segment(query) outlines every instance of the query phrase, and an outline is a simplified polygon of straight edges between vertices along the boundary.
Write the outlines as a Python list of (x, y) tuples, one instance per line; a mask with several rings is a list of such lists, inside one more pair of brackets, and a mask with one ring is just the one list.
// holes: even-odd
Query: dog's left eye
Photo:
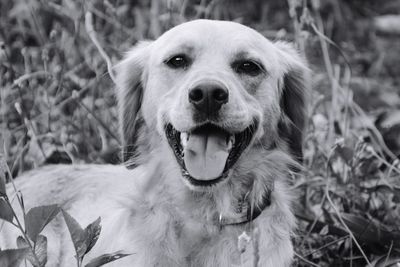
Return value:
[(182, 68), (186, 68), (188, 67), (190, 63), (190, 59), (187, 56), (183, 55), (176, 55), (164, 61), (166, 65), (167, 65), (172, 68), (177, 69)]
[(263, 73), (264, 69), (263, 68), (259, 63), (249, 60), (245, 60), (243, 61), (235, 62), (233, 65), (234, 70), (238, 73), (241, 74), (243, 74), (251, 76), (256, 76), (262, 73)]

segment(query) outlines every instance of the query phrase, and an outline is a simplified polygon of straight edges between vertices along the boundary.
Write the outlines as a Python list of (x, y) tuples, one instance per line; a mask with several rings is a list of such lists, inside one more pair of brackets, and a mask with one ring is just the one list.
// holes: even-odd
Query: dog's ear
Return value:
[(308, 96), (308, 92), (310, 72), (305, 60), (295, 48), (290, 44), (282, 42), (275, 43), (280, 51), (280, 58), (284, 63), (284, 74), (280, 82), (281, 93), (280, 104), (282, 115), (278, 125), (279, 136), (284, 139), (288, 146), (290, 152), (297, 161), (301, 162), (303, 157), (302, 149), (303, 135), (303, 131), (305, 127), (306, 119), (306, 103)]
[[(121, 139), (122, 149), (122, 159), (125, 163), (136, 154), (137, 146), (136, 142), (138, 129), (140, 125), (144, 123), (140, 115), (139, 117), (143, 91), (146, 80), (146, 71), (147, 59), (149, 58), (151, 42), (149, 41), (142, 41), (134, 46), (126, 55), (122, 61), (117, 64), (114, 68), (116, 75), (117, 95), (119, 119)], [(134, 167), (132, 163), (127, 167)]]

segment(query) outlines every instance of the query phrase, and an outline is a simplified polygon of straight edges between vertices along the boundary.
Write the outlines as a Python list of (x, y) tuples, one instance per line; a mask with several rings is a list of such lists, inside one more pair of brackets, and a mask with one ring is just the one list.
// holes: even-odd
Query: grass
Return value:
[[(121, 52), (125, 51), (137, 41), (146, 38), (155, 38), (173, 25), (195, 18), (207, 18), (235, 20), (253, 27), (270, 38), (294, 41), (309, 60), (313, 69), (307, 130), (304, 145), (305, 153), (304, 164), (306, 168), (304, 175), (293, 180), (293, 188), (298, 192), (299, 200), (296, 209), (299, 225), (296, 240), (296, 266), (388, 266), (400, 258), (400, 192), (398, 152), (388, 145), (382, 128), (377, 123), (377, 114), (394, 107), (389, 101), (377, 102), (381, 95), (397, 96), (392, 89), (398, 82), (386, 64), (397, 66), (390, 54), (380, 61), (368, 60), (370, 54), (383, 52), (370, 46), (371, 42), (383, 42), (386, 46), (392, 42), (389, 38), (359, 37), (362, 27), (358, 25), (366, 19), (355, 8), (357, 1), (331, 1), (327, 3), (316, 1), (221, 1), (199, 1), (179, 0), (138, 2), (134, 4), (128, 1), (28, 1), (22, 0), (8, 1), (0, 0), (0, 152), (10, 167), (10, 174), (15, 176), (23, 171), (48, 163), (82, 163), (87, 162), (114, 163), (118, 161), (119, 142), (117, 135), (117, 119), (110, 66), (121, 58)], [(354, 23), (345, 28), (341, 22), (349, 13), (355, 16)], [(366, 84), (379, 93), (366, 95), (359, 88)], [(366, 10), (376, 4), (367, 0), (359, 9)], [(359, 60), (359, 56), (367, 58), (368, 71)], [(380, 93), (381, 86), (387, 89)]]

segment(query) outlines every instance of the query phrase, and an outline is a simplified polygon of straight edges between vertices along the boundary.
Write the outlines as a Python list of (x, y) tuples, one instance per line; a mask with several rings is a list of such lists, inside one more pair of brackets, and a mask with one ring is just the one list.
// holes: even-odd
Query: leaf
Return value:
[(5, 182), (5, 178), (2, 174), (0, 169), (0, 197), (2, 197), (6, 196)]
[[(6, 185), (5, 187), (6, 179), (6, 173), (4, 169), (2, 167), (2, 163), (0, 162), (0, 198), (2, 195), (3, 197), (6, 196)], [(0, 155), (0, 161), (1, 161), (2, 160)]]
[(29, 246), (25, 239), (21, 236), (18, 236), (17, 241), (16, 239), (17, 247), (20, 248), (28, 248)]
[(400, 248), (400, 236), (397, 232), (387, 228), (384, 224), (371, 220), (366, 219), (358, 215), (350, 214), (346, 213), (342, 213), (342, 217), (344, 221), (349, 228), (353, 233), (359, 240), (368, 244), (384, 245), (389, 246), (392, 241), (393, 248)]
[(20, 248), (29, 248), (29, 251), (26, 257), (32, 264), (33, 266), (37, 266), (44, 267), (47, 262), (47, 240), (46, 236), (40, 235), (38, 235), (36, 243), (34, 247), (36, 257), (35, 257), (30, 249), (29, 245), (25, 239), (21, 236), (20, 235), (17, 239), (17, 247)]
[(63, 209), (62, 212), (69, 231), (77, 256), (81, 260), (85, 254), (87, 250), (86, 239), (86, 233), (75, 219), (65, 211)]
[(377, 258), (372, 262), (371, 263), (372, 266), (377, 267), (384, 267), (397, 266), (399, 265), (395, 265), (400, 263), (400, 258), (399, 256), (395, 257), (387, 257), (389, 256), (385, 254)]
[(336, 150), (339, 155), (344, 161), (346, 164), (350, 166), (350, 164), (353, 158), (354, 152), (350, 147), (344, 146), (340, 146), (340, 145), (336, 147)]
[(35, 243), (37, 237), (48, 223), (59, 213), (60, 209), (58, 205), (54, 204), (55, 205), (41, 206), (30, 209), (26, 215), (25, 224), (26, 222), (26, 229), (27, 233), (31, 240)]
[(330, 226), (326, 225), (321, 229), (320, 234), (320, 235), (324, 236), (322, 235), (328, 235), (329, 233), (329, 227)]
[(108, 263), (125, 257), (130, 255), (132, 255), (128, 253), (124, 253), (123, 251), (119, 251), (112, 253), (108, 254), (104, 254), (91, 260), (88, 264), (85, 265), (85, 267), (95, 267), (102, 266)]
[(29, 251), (30, 250), (26, 248), (22, 248), (20, 249), (11, 249), (0, 251), (0, 266), (13, 267), (19, 267), (22, 261), (26, 256)]
[[(45, 265), (47, 261), (47, 240), (46, 236), (42, 235), (38, 235), (37, 240), (35, 244), (35, 253), (39, 261), (39, 266), (45, 266)], [(32, 260), (31, 263), (33, 264)]]
[(13, 218), (13, 214), (12, 209), (8, 203), (7, 203), (3, 197), (0, 197), (0, 219), (2, 219), (9, 222), (12, 222)]
[(7, 173), (8, 167), (6, 161), (3, 156), (4, 155), (0, 154), (0, 196), (5, 196), (6, 194), (6, 186), (5, 188)]
[(101, 224), (101, 219), (100, 217), (92, 223), (88, 225), (85, 229), (85, 238), (86, 248), (87, 246), (85, 253), (86, 254), (91, 250), (96, 243), (100, 235), (101, 231), (101, 227), (100, 222)]

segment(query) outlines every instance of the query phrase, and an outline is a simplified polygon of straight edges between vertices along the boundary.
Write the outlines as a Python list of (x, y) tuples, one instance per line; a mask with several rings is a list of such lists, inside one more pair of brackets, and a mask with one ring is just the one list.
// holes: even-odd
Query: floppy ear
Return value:
[(284, 74), (281, 83), (281, 94), (280, 105), (282, 112), (282, 116), (278, 126), (279, 136), (284, 139), (288, 146), (290, 152), (297, 161), (301, 162), (303, 157), (302, 149), (303, 135), (303, 131), (305, 127), (306, 119), (306, 102), (308, 94), (307, 88), (309, 85), (310, 72), (307, 66), (305, 59), (301, 57), (299, 52), (291, 45), (287, 43), (279, 42), (276, 44), (280, 50), (282, 60), (284, 60), (285, 68)]
[[(114, 68), (116, 75), (118, 109), (122, 149), (122, 160), (125, 162), (137, 153), (137, 144), (138, 132), (140, 125), (144, 124), (142, 117), (140, 115), (139, 117), (143, 91), (145, 85), (145, 81), (147, 60), (149, 55), (151, 41), (143, 41), (134, 46), (126, 55), (122, 61), (117, 64)], [(134, 162), (127, 167), (134, 167)]]

